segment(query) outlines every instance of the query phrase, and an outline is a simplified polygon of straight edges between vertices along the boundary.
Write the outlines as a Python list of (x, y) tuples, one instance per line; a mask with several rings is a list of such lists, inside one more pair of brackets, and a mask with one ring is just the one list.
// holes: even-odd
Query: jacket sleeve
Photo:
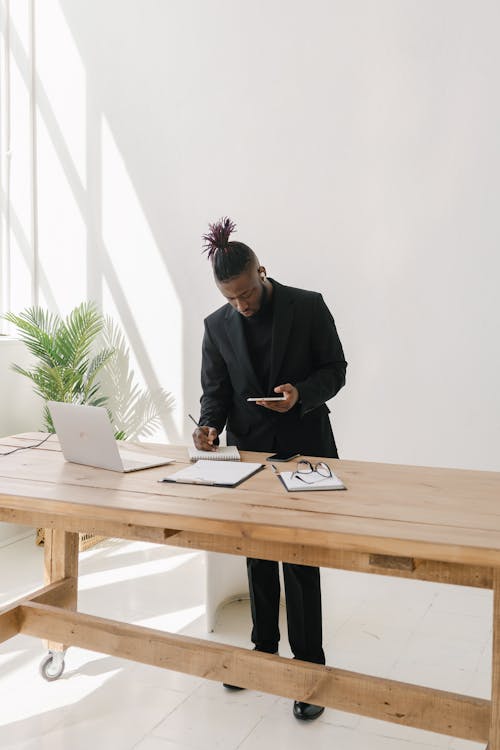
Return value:
[(202, 347), (202, 359), (201, 382), (202, 386), (201, 407), (199, 425), (215, 427), (220, 434), (224, 428), (227, 418), (232, 399), (232, 387), (228, 370), (225, 362), (213, 340), (206, 321)]
[(294, 384), (298, 390), (302, 416), (320, 406), (333, 397), (344, 386), (347, 366), (342, 346), (336, 328), (334, 320), (321, 294), (318, 294), (315, 301), (315, 306), (312, 318), (311, 343), (312, 371), (310, 375), (302, 381)]

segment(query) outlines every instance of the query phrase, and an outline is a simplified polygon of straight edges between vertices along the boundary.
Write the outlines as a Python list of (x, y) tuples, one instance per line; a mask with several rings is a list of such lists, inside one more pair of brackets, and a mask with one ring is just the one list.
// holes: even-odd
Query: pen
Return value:
[(272, 471), (276, 474), (279, 475), (280, 473), (276, 466), (273, 464), (271, 464)]

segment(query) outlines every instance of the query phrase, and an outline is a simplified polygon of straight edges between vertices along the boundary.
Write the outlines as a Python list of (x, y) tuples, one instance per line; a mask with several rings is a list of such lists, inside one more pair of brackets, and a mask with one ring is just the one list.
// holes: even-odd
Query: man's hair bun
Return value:
[(228, 245), (230, 236), (236, 229), (236, 224), (228, 217), (222, 217), (219, 221), (209, 225), (209, 231), (203, 235), (203, 252), (207, 252), (208, 259), (212, 260), (219, 249), (224, 252), (229, 249)]

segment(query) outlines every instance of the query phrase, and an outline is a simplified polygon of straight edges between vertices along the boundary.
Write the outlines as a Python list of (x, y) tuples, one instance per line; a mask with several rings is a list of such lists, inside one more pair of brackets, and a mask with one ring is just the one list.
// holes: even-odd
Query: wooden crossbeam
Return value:
[(40, 638), (49, 637), (62, 642), (103, 653), (236, 685), (413, 727), (476, 741), (487, 741), (490, 718), (490, 701), (413, 685), (261, 653), (231, 646), (160, 631), (40, 604), (28, 602), (20, 606), (20, 632)]
[(126, 522), (107, 521), (98, 518), (81, 516), (75, 517), (49, 512), (37, 511), (36, 513), (20, 509), (8, 509), (0, 507), (0, 521), (48, 529), (58, 529), (63, 531), (87, 533), (99, 536), (145, 541), (162, 544), (170, 536), (178, 533), (177, 530), (143, 526)]
[(0, 643), (10, 639), (20, 632), (20, 620), (22, 609), (22, 605), (30, 602), (44, 604), (48, 604), (58, 607), (64, 607), (70, 605), (74, 598), (77, 579), (73, 578), (67, 578), (43, 587), (19, 599), (0, 612)]
[(410, 558), (400, 558), (321, 547), (315, 547), (282, 542), (268, 542), (245, 538), (182, 531), (165, 538), (164, 544), (194, 549), (201, 549), (269, 560), (275, 560), (314, 566), (333, 568), (404, 578), (491, 589), (492, 585), (492, 568), (428, 560), (418, 560), (418, 565)]
[[(78, 578), (71, 576), (51, 583), (24, 596), (15, 602), (6, 610), (0, 613), (0, 643), (11, 638), (20, 632), (20, 619), (22, 605), (30, 602), (49, 605), (60, 608), (64, 607), (75, 608)], [(46, 640), (45, 646), (50, 650), (65, 650), (65, 644), (59, 644), (50, 640)]]
[(392, 557), (393, 566), (389, 568), (384, 560), (387, 556), (329, 548), (281, 542), (268, 542), (247, 538), (142, 526), (129, 523), (106, 522), (99, 519), (82, 517), (74, 518), (45, 513), (37, 513), (35, 520), (33, 513), (17, 510), (6, 510), (0, 507), (0, 520), (27, 525), (34, 525), (49, 529), (60, 529), (73, 532), (90, 533), (94, 535), (144, 541), (193, 549), (219, 552), (262, 559), (283, 561), (325, 567), (397, 577), (490, 589), (492, 588), (492, 568), (421, 559), (414, 566), (406, 562), (409, 558), (401, 558), (403, 562), (398, 566), (394, 561), (398, 558)]
[[(27, 594), (18, 599), (3, 610), (0, 610), (0, 617), (7, 631), (7, 622), (14, 622), (18, 619), (21, 605), (31, 602), (50, 605), (56, 607), (64, 607), (68, 606), (68, 601), (72, 601), (77, 582), (77, 578), (64, 578)], [(8, 635), (2, 640), (6, 640), (19, 632), (19, 626), (12, 635)]]
[(20, 631), (20, 609), (18, 603), (14, 604), (5, 609), (0, 611), (0, 643), (1, 643), (17, 635)]
[(34, 592), (23, 599), (21, 603), (30, 602), (49, 605), (57, 607), (70, 607), (74, 600), (77, 586), (77, 578), (73, 577), (68, 577), (48, 585)]

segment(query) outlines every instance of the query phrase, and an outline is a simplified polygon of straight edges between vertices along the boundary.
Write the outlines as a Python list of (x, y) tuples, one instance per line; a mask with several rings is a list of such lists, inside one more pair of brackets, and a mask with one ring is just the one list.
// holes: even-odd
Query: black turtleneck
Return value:
[(255, 395), (272, 395), (268, 392), (270, 385), (271, 346), (272, 340), (272, 329), (274, 306), (274, 294), (270, 295), (268, 289), (264, 285), (263, 294), (263, 300), (259, 311), (247, 318), (243, 317), (245, 336), (250, 359), (258, 380), (262, 387), (262, 392)]

